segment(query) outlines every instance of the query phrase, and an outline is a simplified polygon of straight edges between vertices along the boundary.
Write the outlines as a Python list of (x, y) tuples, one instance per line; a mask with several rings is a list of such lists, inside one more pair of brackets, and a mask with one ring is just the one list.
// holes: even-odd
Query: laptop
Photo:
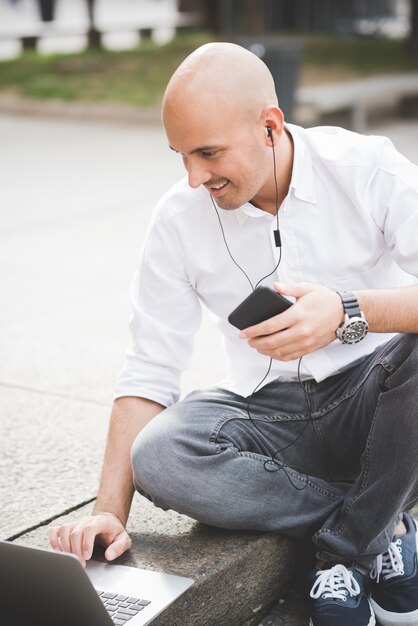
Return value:
[(84, 569), (78, 558), (74, 555), (24, 546), (14, 543), (0, 541), (0, 626), (116, 626), (146, 626), (194, 583), (193, 579), (126, 566), (110, 564), (91, 560)]

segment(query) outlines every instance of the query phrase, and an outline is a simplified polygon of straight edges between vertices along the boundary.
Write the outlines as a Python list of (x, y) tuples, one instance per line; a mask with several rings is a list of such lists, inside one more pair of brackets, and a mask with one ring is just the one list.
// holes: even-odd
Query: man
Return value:
[[(375, 624), (374, 610), (382, 624), (418, 624), (418, 583), (415, 522), (406, 511), (417, 502), (417, 438), (415, 425), (418, 382), (418, 243), (418, 171), (382, 137), (365, 137), (336, 128), (304, 129), (284, 123), (271, 75), (260, 59), (237, 45), (217, 43), (200, 47), (182, 63), (168, 84), (163, 103), (163, 122), (170, 147), (181, 155), (188, 175), (162, 198), (153, 217), (133, 289), (133, 342), (117, 387), (99, 493), (92, 516), (51, 529), (51, 546), (69, 551), (89, 560), (96, 536), (106, 548), (105, 557), (111, 561), (132, 545), (125, 529), (134, 487), (160, 507), (174, 509), (206, 523), (227, 528), (277, 531), (312, 540), (319, 560), (312, 576), (312, 626), (368, 626)], [(213, 312), (225, 337), (228, 356), (228, 380), (213, 388), (194, 392), (178, 403), (180, 373), (187, 367), (195, 331), (199, 326), (201, 302)], [(260, 281), (296, 302), (284, 312), (238, 333), (226, 318)]]

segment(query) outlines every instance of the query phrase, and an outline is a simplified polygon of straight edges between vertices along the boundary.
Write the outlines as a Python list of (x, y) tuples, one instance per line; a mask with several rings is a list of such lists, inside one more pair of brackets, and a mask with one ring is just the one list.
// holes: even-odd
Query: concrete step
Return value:
[(285, 600), (281, 599), (273, 604), (269, 612), (256, 626), (308, 626), (310, 617), (309, 591), (307, 588), (303, 591), (299, 591), (292, 594)]
[[(286, 597), (291, 591), (303, 570), (303, 561), (300, 547), (292, 540), (273, 533), (241, 532), (218, 529), (201, 524), (172, 511), (164, 512), (156, 508), (144, 498), (136, 495), (128, 528), (133, 541), (132, 549), (119, 559), (118, 563), (171, 573), (193, 578), (196, 584), (153, 622), (153, 626), (246, 626), (256, 626), (274, 603), (280, 611), (284, 605), (278, 603), (279, 599)], [(16, 543), (39, 547), (48, 547), (47, 526), (42, 526), (17, 538)], [(53, 524), (89, 513), (92, 507), (88, 505), (69, 515), (55, 520)], [(295, 621), (280, 621), (279, 624), (300, 625)], [(271, 622), (261, 622), (263, 626)]]

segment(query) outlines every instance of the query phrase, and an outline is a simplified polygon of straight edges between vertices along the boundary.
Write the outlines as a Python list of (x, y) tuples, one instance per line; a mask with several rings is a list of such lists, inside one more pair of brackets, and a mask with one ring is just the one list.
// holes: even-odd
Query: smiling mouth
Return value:
[(227, 179), (226, 181), (224, 181), (215, 185), (214, 184), (210, 185), (207, 184), (205, 185), (207, 189), (211, 192), (219, 192), (225, 188), (229, 182)]

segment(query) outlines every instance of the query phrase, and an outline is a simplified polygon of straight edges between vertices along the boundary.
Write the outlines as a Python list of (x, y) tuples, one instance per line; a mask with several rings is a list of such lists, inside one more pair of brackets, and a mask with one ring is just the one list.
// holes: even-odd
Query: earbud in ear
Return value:
[(273, 141), (273, 132), (271, 127), (270, 126), (266, 126), (267, 133), (271, 141)]

